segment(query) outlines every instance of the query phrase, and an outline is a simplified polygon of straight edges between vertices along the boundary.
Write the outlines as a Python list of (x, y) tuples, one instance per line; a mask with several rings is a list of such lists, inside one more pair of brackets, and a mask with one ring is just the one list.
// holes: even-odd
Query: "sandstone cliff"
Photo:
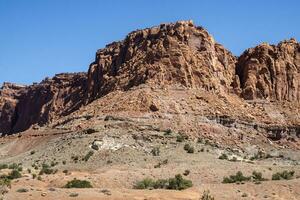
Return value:
[(34, 124), (43, 125), (49, 121), (61, 116), (67, 115), (77, 109), (82, 105), (84, 98), (84, 93), (86, 86), (86, 73), (75, 73), (73, 74), (59, 74), (51, 79), (46, 79), (40, 83), (28, 86), (19, 86), (12, 84), (4, 84), (1, 90), (0, 97), (0, 117), (1, 121), (0, 128), (0, 132), (5, 133), (19, 132), (27, 129)]
[(113, 43), (102, 49), (97, 52), (95, 62), (91, 64), (88, 74), (88, 96), (90, 100), (100, 97), (109, 92), (118, 89), (126, 90), (134, 86), (144, 83), (164, 85), (176, 84), (188, 87), (199, 88), (204, 88), (208, 90), (223, 91), (228, 91), (235, 76), (235, 66), (236, 58), (227, 50), (221, 45), (217, 44), (207, 31), (200, 27), (195, 26), (191, 21), (180, 21), (173, 24), (163, 24), (157, 27), (136, 31), (129, 34), (124, 41)]
[(163, 87), (172, 86), (180, 86), (184, 88), (203, 89), (217, 95), (230, 95), (248, 100), (262, 99), (280, 102), (285, 101), (300, 103), (300, 45), (293, 39), (281, 42), (277, 46), (273, 45), (263, 44), (247, 50), (238, 58), (234, 56), (220, 44), (216, 43), (211, 35), (204, 28), (195, 26), (192, 21), (180, 21), (175, 23), (167, 24), (132, 32), (122, 41), (113, 43), (97, 51), (95, 61), (90, 65), (88, 73), (60, 74), (50, 79), (46, 79), (40, 83), (29, 86), (22, 86), (5, 83), (0, 91), (0, 133), (11, 133), (23, 131), (35, 124), (42, 125), (69, 114), (78, 109), (82, 106), (113, 91), (120, 90), (124, 91), (141, 84)]
[(254, 48), (251, 48), (246, 51), (239, 57), (237, 65), (237, 73), (240, 77), (242, 93), (242, 97), (246, 99), (254, 99), (258, 98), (261, 99), (299, 101), (300, 99), (300, 44), (293, 39), (281, 42), (277, 46), (264, 43)]

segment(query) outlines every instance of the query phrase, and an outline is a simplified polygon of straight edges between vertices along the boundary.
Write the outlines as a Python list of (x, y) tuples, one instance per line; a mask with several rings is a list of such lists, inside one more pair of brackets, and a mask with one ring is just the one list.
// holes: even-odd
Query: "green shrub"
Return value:
[(180, 174), (178, 174), (174, 176), (176, 177), (174, 178), (170, 178), (169, 181), (167, 189), (178, 190), (182, 190), (186, 189), (190, 187), (192, 187), (192, 181), (184, 179), (183, 178)]
[(0, 164), (0, 170), (3, 169), (7, 169), (8, 167), (8, 165), (6, 164)]
[(214, 197), (210, 195), (210, 191), (208, 190), (206, 191), (204, 191), (204, 192), (200, 199), (198, 200), (214, 200)]
[(14, 163), (11, 164), (7, 167), (10, 169), (17, 169), (18, 168), (18, 164)]
[(176, 174), (174, 178), (164, 179), (159, 179), (156, 181), (150, 178), (146, 178), (141, 181), (137, 182), (134, 187), (136, 189), (150, 189), (152, 188), (157, 189), (163, 189), (178, 190), (182, 190), (187, 188), (192, 187), (192, 181), (184, 179), (183, 178), (180, 174)]
[(94, 152), (93, 151), (89, 151), (85, 156), (83, 159), (83, 160), (87, 162), (90, 158), (92, 155), (93, 157)]
[(295, 172), (293, 171), (289, 171), (285, 170), (282, 172), (278, 172), (272, 175), (272, 180), (280, 180), (282, 179), (289, 180), (293, 178)]
[(219, 156), (219, 159), (224, 160), (228, 160), (228, 158), (227, 154), (223, 153)]
[(43, 162), (42, 168), (39, 173), (39, 175), (48, 174), (54, 174), (55, 172), (55, 170), (50, 168), (50, 166), (48, 164), (44, 163)]
[(68, 188), (92, 188), (92, 186), (90, 182), (85, 180), (74, 179), (71, 181), (67, 182), (67, 184), (63, 187)]
[(231, 175), (228, 177), (224, 177), (223, 180), (222, 184), (223, 183), (234, 183), (239, 182), (248, 181), (252, 178), (250, 177), (245, 177), (241, 171), (239, 171), (235, 174), (237, 175)]
[(1, 177), (0, 180), (0, 186), (6, 186), (10, 187), (11, 185), (11, 179), (10, 179), (7, 177)]
[(37, 180), (42, 181), (42, 177), (39, 175), (37, 178)]
[(164, 179), (158, 179), (158, 180), (154, 182), (153, 188), (156, 189), (162, 189), (167, 188), (168, 184), (168, 180)]
[(11, 171), (7, 177), (10, 179), (17, 179), (22, 177), (21, 173), (17, 170), (15, 170), (15, 169)]
[(262, 173), (260, 172), (253, 171), (252, 173), (252, 177), (254, 181), (265, 181), (268, 180), (262, 177)]
[(141, 181), (137, 182), (135, 186), (133, 187), (136, 189), (146, 189), (154, 187), (155, 183), (156, 182), (152, 179), (150, 178), (146, 178)]

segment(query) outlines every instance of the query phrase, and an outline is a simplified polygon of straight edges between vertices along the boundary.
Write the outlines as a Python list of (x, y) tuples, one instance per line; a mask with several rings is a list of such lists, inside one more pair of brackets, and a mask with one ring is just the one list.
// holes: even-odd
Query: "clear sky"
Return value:
[(134, 30), (153, 26), (161, 23), (192, 19), (196, 24), (204, 27), (214, 36), (216, 40), (237, 55), (241, 54), (246, 48), (252, 47), (262, 42), (277, 43), (282, 40), (293, 37), (300, 41), (300, 0), (294, 0), (161, 0), (0, 0), (0, 83), (5, 81), (28, 84), (41, 81), (46, 76), (50, 77), (57, 73), (68, 72), (87, 71), (89, 63), (93, 61), (96, 50), (102, 48), (108, 43), (122, 39), (130, 32)]

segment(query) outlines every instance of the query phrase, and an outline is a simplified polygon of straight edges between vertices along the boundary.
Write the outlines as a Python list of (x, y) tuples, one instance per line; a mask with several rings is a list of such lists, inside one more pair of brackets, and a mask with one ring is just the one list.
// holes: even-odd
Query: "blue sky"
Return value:
[(249, 1), (235, 0), (154, 0), (52, 0), (0, 0), (0, 83), (6, 81), (27, 84), (41, 81), (46, 75), (50, 77), (57, 73), (66, 72), (87, 71), (89, 63), (93, 61), (96, 50), (104, 47), (108, 43), (125, 38), (126, 34), (134, 30), (153, 26), (161, 23), (192, 19), (198, 25), (204, 26), (214, 37), (218, 42), (222, 44), (236, 55), (240, 54), (247, 48), (252, 47), (262, 42), (277, 43), (282, 40), (293, 37), (300, 41), (300, 0), (253, 0)]

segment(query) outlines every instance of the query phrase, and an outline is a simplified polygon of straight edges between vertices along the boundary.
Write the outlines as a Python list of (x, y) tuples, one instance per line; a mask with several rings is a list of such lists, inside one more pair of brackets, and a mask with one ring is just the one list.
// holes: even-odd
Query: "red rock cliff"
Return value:
[(265, 43), (253, 48), (247, 50), (239, 57), (237, 67), (237, 73), (240, 77), (242, 93), (242, 97), (246, 99), (254, 99), (258, 98), (260, 99), (297, 101), (300, 101), (300, 44), (293, 39), (285, 41), (281, 42), (277, 45), (278, 46), (266, 44)]

